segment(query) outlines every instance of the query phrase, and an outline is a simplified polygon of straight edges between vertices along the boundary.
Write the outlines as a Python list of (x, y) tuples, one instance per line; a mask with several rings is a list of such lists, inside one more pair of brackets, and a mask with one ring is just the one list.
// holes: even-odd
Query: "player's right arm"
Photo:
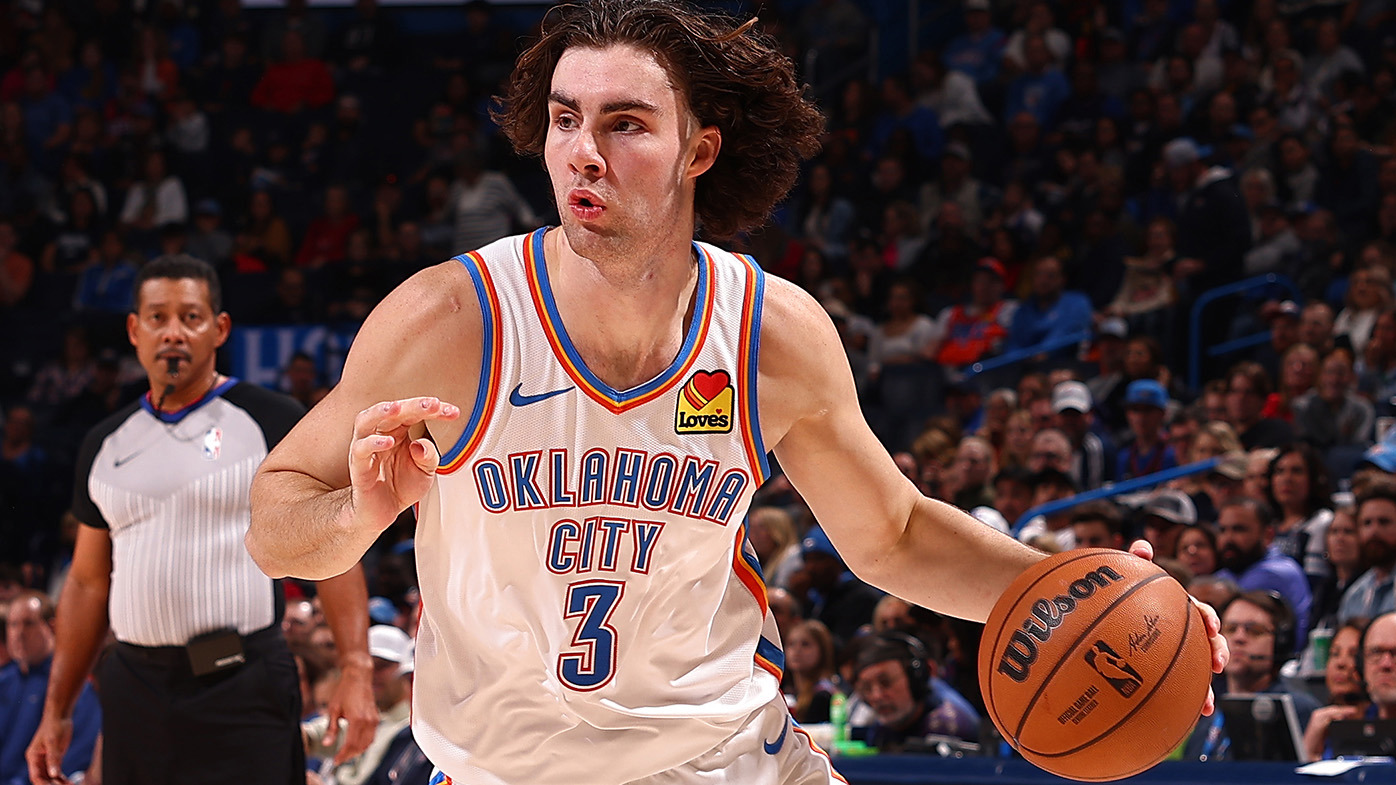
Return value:
[(449, 447), (461, 433), (460, 412), (472, 406), (479, 372), (482, 323), (480, 307), (468, 273), (459, 262), (450, 261), (418, 273), (383, 300), (365, 322), (352, 344), (340, 383), (281, 440), (260, 467), (252, 487), (252, 523), (245, 540), (250, 555), (267, 574), (323, 580), (347, 571), (404, 509), (420, 500), (432, 483), (439, 460), (438, 443)]
[(79, 694), (91, 670), (108, 630), (108, 608), (112, 563), (112, 545), (108, 530), (81, 524), (78, 532), (73, 559), (56, 612), (56, 641), (43, 713), (39, 726), (26, 752), (30, 780), (35, 783), (64, 782), (61, 766), (63, 757), (71, 741), (73, 730), (72, 717)]

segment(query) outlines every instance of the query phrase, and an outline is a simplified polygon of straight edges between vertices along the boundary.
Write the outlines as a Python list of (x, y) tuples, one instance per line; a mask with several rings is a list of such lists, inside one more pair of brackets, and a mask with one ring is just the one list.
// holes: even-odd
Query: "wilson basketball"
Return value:
[(993, 607), (981, 639), (979, 677), (988, 712), (1001, 733), (1027, 760), (1056, 775), (1084, 781), (1112, 780), (1138, 773), (1161, 761), (1189, 735), (1201, 713), (1210, 679), (1210, 650), (1200, 613), (1192, 606), (1183, 587), (1155, 565), (1121, 551), (1092, 548), (1060, 553), (1040, 562), (1018, 577)]

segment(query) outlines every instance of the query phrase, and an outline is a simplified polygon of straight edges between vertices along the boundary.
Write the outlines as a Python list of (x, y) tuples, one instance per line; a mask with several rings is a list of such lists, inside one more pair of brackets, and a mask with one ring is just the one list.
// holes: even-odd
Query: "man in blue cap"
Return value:
[(1152, 379), (1139, 379), (1130, 383), (1126, 390), (1125, 400), (1126, 416), (1133, 438), (1118, 454), (1116, 477), (1121, 481), (1154, 473), (1175, 467), (1178, 462), (1172, 447), (1167, 443), (1161, 428), (1168, 403), (1168, 395), (1162, 384)]
[(809, 618), (817, 618), (827, 626), (840, 644), (852, 639), (862, 625), (870, 623), (875, 607), (883, 593), (855, 577), (821, 527), (815, 526), (808, 533), (802, 542), (804, 569), (810, 585), (807, 602)]

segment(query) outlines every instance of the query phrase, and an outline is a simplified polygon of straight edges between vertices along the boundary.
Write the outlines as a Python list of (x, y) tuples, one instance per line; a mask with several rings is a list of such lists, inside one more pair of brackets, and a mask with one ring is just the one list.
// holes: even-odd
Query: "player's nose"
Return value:
[(570, 164), (575, 171), (594, 176), (604, 175), (606, 168), (605, 160), (601, 153), (596, 134), (588, 129), (584, 129), (573, 135), (572, 142), (569, 152)]

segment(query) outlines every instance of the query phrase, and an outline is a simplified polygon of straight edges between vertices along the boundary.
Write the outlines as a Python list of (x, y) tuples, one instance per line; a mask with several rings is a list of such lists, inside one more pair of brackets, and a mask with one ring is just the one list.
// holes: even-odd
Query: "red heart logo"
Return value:
[(714, 372), (699, 371), (695, 373), (688, 384), (689, 389), (701, 400), (701, 405), (696, 407), (700, 409), (705, 406), (730, 385), (730, 378), (727, 372), (719, 370)]

